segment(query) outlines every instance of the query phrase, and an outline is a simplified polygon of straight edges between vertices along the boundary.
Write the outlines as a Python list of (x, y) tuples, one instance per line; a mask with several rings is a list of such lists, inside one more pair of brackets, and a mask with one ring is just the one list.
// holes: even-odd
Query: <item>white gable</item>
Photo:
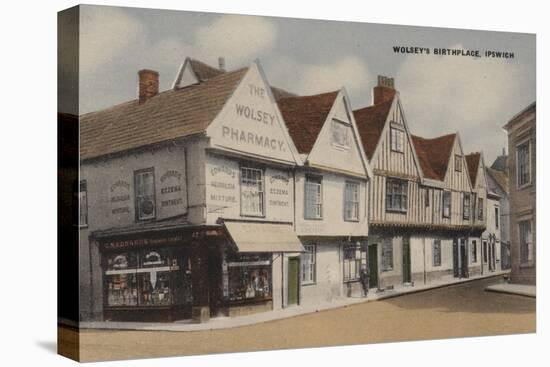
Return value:
[(307, 160), (310, 166), (316, 166), (331, 169), (345, 173), (367, 177), (368, 163), (363, 151), (360, 140), (349, 105), (346, 101), (345, 93), (340, 92), (337, 96), (331, 110), (328, 115)]
[(177, 74), (172, 86), (172, 89), (179, 89), (191, 85), (198, 83), (199, 81), (197, 77), (192, 69), (189, 58), (188, 57), (180, 67)]
[[(468, 191), (472, 190), (472, 184), (469, 176), (468, 167), (464, 154), (458, 133), (457, 133), (449, 159), (445, 180), (446, 187), (452, 189), (460, 191)], [(461, 166), (457, 167), (457, 162)]]
[(219, 114), (207, 129), (207, 134), (211, 139), (210, 144), (214, 147), (247, 155), (284, 162), (302, 164), (296, 149), (291, 140), (277, 105), (272, 95), (268, 84), (258, 64), (253, 63)]
[[(415, 176), (421, 176), (422, 172), (419, 165), (418, 160), (409, 129), (398, 95), (395, 96), (393, 103), (387, 117), (385, 125), (377, 144), (370, 163), (372, 168), (398, 175)], [(396, 129), (401, 137), (401, 141), (402, 151), (396, 151), (392, 149), (392, 129)]]

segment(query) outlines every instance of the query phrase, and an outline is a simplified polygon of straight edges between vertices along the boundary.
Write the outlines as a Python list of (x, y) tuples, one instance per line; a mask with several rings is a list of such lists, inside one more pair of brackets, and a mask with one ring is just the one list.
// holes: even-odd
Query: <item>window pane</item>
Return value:
[(259, 169), (245, 167), (241, 167), (241, 211), (243, 215), (261, 216), (264, 215), (264, 199), (263, 176), (263, 171)]
[(135, 175), (136, 197), (137, 213), (138, 219), (149, 219), (155, 217), (155, 206), (154, 183), (154, 174), (151, 168), (151, 170), (136, 172)]

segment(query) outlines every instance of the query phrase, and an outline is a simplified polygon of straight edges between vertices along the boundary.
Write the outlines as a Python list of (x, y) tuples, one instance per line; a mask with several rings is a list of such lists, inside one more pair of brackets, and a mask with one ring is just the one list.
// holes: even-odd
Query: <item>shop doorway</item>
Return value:
[(379, 288), (378, 271), (378, 244), (372, 244), (368, 246), (368, 255), (369, 277), (369, 288)]
[(459, 271), (459, 267), (458, 244), (458, 239), (454, 238), (456, 239), (453, 239), (453, 265), (453, 273), (455, 278), (457, 278), (460, 276)]
[(297, 305), (299, 302), (299, 276), (300, 262), (299, 257), (290, 257), (288, 261), (288, 285), (287, 290), (288, 288), (288, 305)]
[(495, 243), (493, 242), (491, 242), (489, 248), (489, 270), (493, 272), (496, 270), (496, 260), (495, 249), (496, 251)]
[(412, 279), (411, 270), (411, 263), (410, 242), (410, 238), (404, 236), (402, 241), (403, 255), (403, 264), (402, 268), (403, 274), (403, 283), (411, 283), (411, 277)]
[(468, 260), (467, 243), (466, 239), (462, 238), (464, 239), (460, 239), (460, 277), (463, 278), (468, 278)]

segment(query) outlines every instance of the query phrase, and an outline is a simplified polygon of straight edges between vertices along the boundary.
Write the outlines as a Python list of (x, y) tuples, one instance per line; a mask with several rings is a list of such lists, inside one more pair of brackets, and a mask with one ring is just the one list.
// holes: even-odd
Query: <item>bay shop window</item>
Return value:
[(108, 307), (123, 307), (141, 306), (145, 307), (160, 306), (168, 306), (176, 304), (188, 304), (192, 303), (191, 282), (191, 272), (189, 260), (183, 257), (177, 257), (173, 251), (169, 249), (144, 250), (107, 253), (105, 261), (105, 272), (104, 277), (105, 281), (106, 303)]
[(222, 278), (223, 298), (230, 303), (240, 303), (248, 301), (263, 301), (272, 299), (272, 282), (271, 275), (272, 271), (271, 258), (271, 254), (237, 254), (229, 252), (224, 255), (224, 260), (222, 264)]

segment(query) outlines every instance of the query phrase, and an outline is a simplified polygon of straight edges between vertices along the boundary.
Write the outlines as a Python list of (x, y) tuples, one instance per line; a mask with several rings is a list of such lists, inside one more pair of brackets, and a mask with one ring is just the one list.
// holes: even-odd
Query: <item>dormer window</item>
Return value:
[(351, 146), (351, 136), (350, 127), (346, 124), (337, 120), (333, 120), (331, 126), (331, 140), (332, 144), (339, 147), (348, 148)]

